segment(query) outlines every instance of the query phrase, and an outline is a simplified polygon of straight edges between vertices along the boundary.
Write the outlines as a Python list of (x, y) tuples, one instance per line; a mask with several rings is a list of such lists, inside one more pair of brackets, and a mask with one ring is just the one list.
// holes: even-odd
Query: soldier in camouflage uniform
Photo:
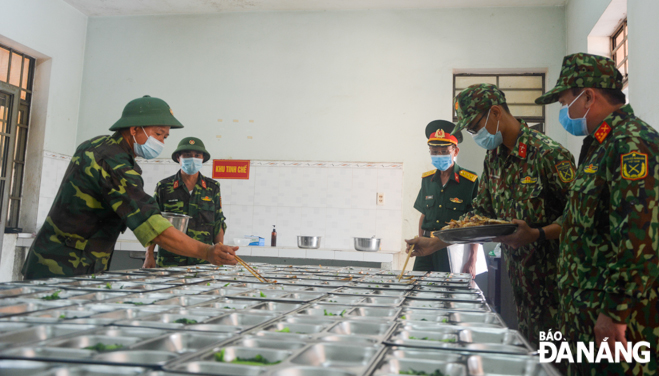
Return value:
[(215, 264), (235, 264), (235, 251), (238, 247), (218, 246), (212, 247), (190, 238), (173, 227), (160, 214), (156, 201), (144, 192), (140, 169), (135, 160), (135, 155), (151, 158), (157, 156), (170, 129), (184, 127), (173, 115), (168, 105), (162, 100), (146, 96), (127, 103), (120, 120), (109, 129), (115, 134), (96, 137), (79, 145), (71, 160), (48, 216), (30, 248), (22, 270), (25, 279), (71, 276), (97, 273), (107, 270), (119, 233), (129, 227), (145, 247), (153, 243), (164, 245), (180, 254), (203, 258)]
[(615, 342), (649, 341), (651, 358), (648, 364), (627, 363), (573, 364), (569, 365), (569, 375), (657, 375), (659, 335), (659, 261), (658, 249), (659, 235), (659, 132), (635, 116), (631, 106), (626, 104), (621, 75), (612, 60), (599, 56), (579, 53), (565, 56), (556, 87), (537, 99), (538, 105), (559, 102), (563, 105), (559, 118), (562, 124), (571, 134), (585, 137), (581, 151), (576, 178), (568, 197), (561, 236), (561, 252), (558, 264), (559, 274), (558, 284), (561, 298), (560, 330), (572, 346), (572, 353), (576, 356), (576, 342), (594, 342), (598, 347), (606, 337), (612, 350)]
[[(508, 110), (504, 94), (496, 86), (488, 84), (471, 85), (459, 94), (455, 103), (458, 119), (456, 131), (465, 128), (473, 135), (477, 144), (490, 149), (487, 153), (476, 199), (472, 202), (473, 210), (464, 216), (476, 214), (491, 218), (511, 220), (518, 224), (518, 230), (512, 235), (494, 240), (502, 242), (503, 257), (507, 267), (515, 301), (520, 332), (536, 347), (539, 342), (539, 332), (557, 328), (558, 294), (556, 287), (556, 262), (559, 250), (560, 219), (566, 202), (566, 196), (575, 175), (573, 157), (569, 151), (548, 137), (528, 127), (524, 120), (515, 119)], [(423, 252), (426, 247), (422, 245), (419, 251)]]
[[(222, 203), (219, 182), (204, 176), (199, 171), (203, 163), (209, 160), (210, 156), (200, 138), (188, 137), (181, 140), (177, 148), (172, 155), (172, 160), (181, 164), (181, 169), (174, 175), (162, 180), (157, 184), (154, 197), (162, 211), (190, 215), (190, 219), (187, 230), (188, 236), (206, 244), (223, 243), (224, 235), (226, 228), (225, 217), (222, 210)], [(154, 267), (156, 264), (160, 267), (191, 265), (206, 263), (203, 259), (187, 257), (170, 252), (165, 249), (159, 248), (156, 262), (153, 253), (155, 245), (151, 245), (147, 251), (144, 268)]]

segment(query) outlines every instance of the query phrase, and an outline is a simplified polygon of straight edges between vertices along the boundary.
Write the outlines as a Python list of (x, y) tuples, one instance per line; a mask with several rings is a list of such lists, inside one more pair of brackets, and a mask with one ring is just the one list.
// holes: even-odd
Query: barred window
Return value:
[(610, 38), (611, 54), (612, 60), (615, 62), (616, 66), (623, 76), (623, 88), (626, 88), (628, 80), (628, 44), (627, 23), (627, 19), (624, 19)]

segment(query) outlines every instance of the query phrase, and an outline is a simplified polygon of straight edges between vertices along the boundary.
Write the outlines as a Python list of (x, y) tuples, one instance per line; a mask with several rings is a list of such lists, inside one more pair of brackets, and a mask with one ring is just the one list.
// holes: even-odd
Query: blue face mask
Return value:
[(442, 171), (446, 171), (452, 165), (453, 161), (453, 159), (451, 155), (431, 155), (431, 158), (433, 166)]
[(502, 135), (499, 129), (499, 122), (497, 122), (497, 129), (495, 134), (491, 134), (487, 131), (486, 127), (491, 109), (489, 109), (485, 124), (475, 135), (472, 135), (475, 142), (480, 146), (488, 150), (491, 150), (496, 148), (503, 143), (503, 139)]
[(588, 135), (586, 116), (589, 111), (589, 108), (582, 118), (572, 119), (569, 115), (569, 108), (584, 92), (583, 90), (569, 105), (565, 105), (560, 109), (559, 116), (559, 121), (566, 131), (575, 136), (584, 136)]
[(164, 148), (164, 144), (152, 136), (148, 136), (142, 126), (143, 131), (148, 137), (146, 142), (143, 144), (138, 143), (133, 135), (134, 141), (134, 151), (137, 156), (147, 159), (152, 159), (158, 157)]
[(202, 167), (203, 159), (197, 158), (185, 158), (181, 157), (180, 160), (181, 168), (185, 173), (189, 175), (193, 175), (200, 171)]

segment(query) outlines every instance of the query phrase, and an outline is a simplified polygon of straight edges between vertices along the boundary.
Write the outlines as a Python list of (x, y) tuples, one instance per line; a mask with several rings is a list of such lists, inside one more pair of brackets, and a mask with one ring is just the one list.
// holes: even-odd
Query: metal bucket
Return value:
[(183, 214), (168, 212), (162, 212), (161, 215), (171, 223), (177, 229), (185, 234), (187, 231), (189, 220), (193, 217)]

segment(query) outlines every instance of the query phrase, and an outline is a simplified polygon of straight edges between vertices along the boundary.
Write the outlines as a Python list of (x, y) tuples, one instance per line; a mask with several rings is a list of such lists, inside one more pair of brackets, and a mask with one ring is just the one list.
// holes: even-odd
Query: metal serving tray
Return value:
[(37, 325), (21, 330), (11, 332), (0, 335), (0, 349), (5, 349), (19, 345), (47, 340), (67, 335), (78, 332), (85, 331), (95, 328), (95, 326), (89, 325)]
[(444, 293), (420, 291), (412, 291), (408, 297), (416, 299), (439, 300), (444, 300), (466, 302), (478, 302), (482, 303), (486, 301), (482, 294), (476, 293), (463, 292), (457, 293)]
[(413, 309), (409, 309), (401, 312), (398, 319), (402, 321), (407, 325), (433, 325), (437, 323), (452, 325), (470, 326), (491, 327), (506, 327), (501, 317), (497, 314), (493, 312), (470, 312), (443, 310)]
[(467, 351), (531, 355), (535, 351), (531, 346), (517, 331), (504, 328), (472, 327), (464, 327), (438, 324), (426, 326), (416, 331), (414, 326), (400, 324), (385, 342), (386, 344), (393, 345), (426, 348), (447, 349), (454, 349)]
[(466, 302), (443, 300), (437, 300), (417, 299), (407, 298), (403, 304), (406, 309), (419, 309), (448, 310), (471, 311), (490, 312), (491, 308), (484, 302)]

